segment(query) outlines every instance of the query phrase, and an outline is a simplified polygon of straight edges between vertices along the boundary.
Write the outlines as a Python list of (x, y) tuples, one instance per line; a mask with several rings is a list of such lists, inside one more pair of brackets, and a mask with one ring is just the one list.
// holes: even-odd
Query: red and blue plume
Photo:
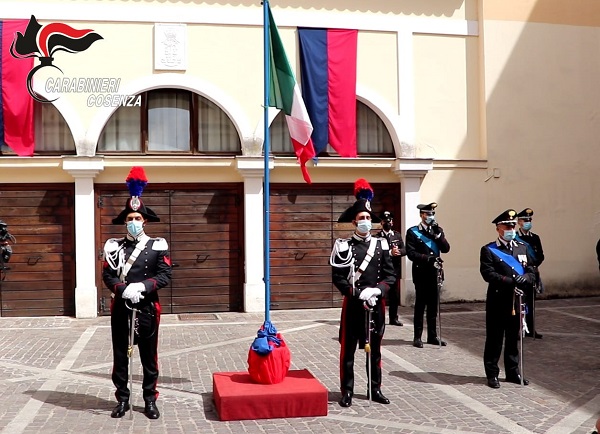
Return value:
[(374, 192), (367, 180), (361, 178), (356, 180), (354, 186), (354, 194), (357, 200), (360, 199), (365, 199), (371, 202), (374, 196)]
[(129, 190), (132, 197), (140, 197), (144, 189), (148, 182), (145, 172), (143, 168), (144, 167), (136, 166), (131, 169), (129, 174), (126, 180), (126, 184)]

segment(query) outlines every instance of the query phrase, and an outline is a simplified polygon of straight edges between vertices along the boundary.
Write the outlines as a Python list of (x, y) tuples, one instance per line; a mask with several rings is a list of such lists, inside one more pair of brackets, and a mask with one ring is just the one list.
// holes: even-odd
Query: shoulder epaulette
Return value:
[(104, 249), (105, 252), (110, 253), (116, 251), (119, 247), (120, 244), (123, 240), (123, 238), (110, 238), (105, 242)]
[(157, 237), (151, 239), (154, 241), (152, 245), (152, 250), (159, 251), (160, 251), (168, 250), (168, 244), (165, 238)]

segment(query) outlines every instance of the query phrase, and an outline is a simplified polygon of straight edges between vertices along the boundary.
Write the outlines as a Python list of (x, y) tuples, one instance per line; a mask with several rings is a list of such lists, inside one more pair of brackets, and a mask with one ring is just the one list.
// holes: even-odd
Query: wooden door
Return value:
[(9, 232), (16, 237), (16, 244), (12, 245), (13, 255), (7, 265), (10, 269), (3, 273), (4, 280), (0, 282), (0, 315), (5, 317), (24, 316), (73, 316), (75, 312), (74, 290), (75, 286), (74, 237), (74, 186), (62, 185), (44, 185), (43, 189), (38, 187), (0, 186), (0, 219), (7, 223)]
[[(341, 295), (331, 282), (331, 267), (328, 261), (335, 238), (348, 238), (355, 228), (349, 223), (337, 223), (337, 219), (342, 212), (354, 203), (353, 184), (316, 185), (286, 184), (273, 184), (271, 188), (270, 215), (270, 251), (271, 305), (272, 309), (315, 308), (341, 307)], [(393, 211), (399, 222), (400, 208), (400, 184), (372, 184), (375, 194), (372, 210), (377, 214), (385, 210)], [(379, 225), (374, 225), (374, 231), (379, 229)]]
[[(241, 221), (243, 214), (241, 184), (220, 184), (203, 188), (195, 188), (191, 186), (182, 186), (166, 188), (156, 185), (145, 189), (143, 196), (144, 203), (158, 214), (162, 222), (147, 224), (148, 236), (165, 238), (168, 242), (173, 266), (173, 277), (170, 285), (160, 290), (159, 294), (163, 313), (181, 313), (239, 311), (243, 308), (243, 247), (241, 243), (243, 226)], [(106, 239), (112, 237), (122, 238), (125, 234), (124, 225), (112, 225), (112, 220), (124, 207), (128, 196), (127, 192), (114, 185), (97, 186), (100, 220), (100, 237), (98, 243), (100, 253)], [(109, 314), (110, 292), (103, 283), (101, 277), (101, 263), (99, 263), (98, 288), (102, 288), (99, 300), (99, 311), (103, 314)]]

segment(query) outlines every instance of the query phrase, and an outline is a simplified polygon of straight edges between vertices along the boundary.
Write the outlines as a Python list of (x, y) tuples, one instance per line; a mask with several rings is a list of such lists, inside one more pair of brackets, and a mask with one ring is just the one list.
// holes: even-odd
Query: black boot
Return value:
[(157, 419), (160, 417), (160, 413), (156, 405), (155, 401), (146, 401), (145, 405), (144, 414), (150, 419)]
[(342, 394), (342, 397), (340, 401), (339, 400), (339, 405), (342, 407), (350, 407), (352, 404), (352, 393), (348, 391), (344, 391)]
[(113, 418), (122, 418), (129, 409), (130, 411), (130, 406), (128, 402), (129, 401), (119, 401), (117, 405), (112, 411), (111, 416)]
[(391, 317), (390, 320), (390, 325), (401, 326), (403, 326), (403, 323), (396, 317)]
[(390, 404), (390, 400), (386, 397), (384, 396), (380, 390), (376, 390), (372, 391), (371, 399), (375, 402), (383, 404)]

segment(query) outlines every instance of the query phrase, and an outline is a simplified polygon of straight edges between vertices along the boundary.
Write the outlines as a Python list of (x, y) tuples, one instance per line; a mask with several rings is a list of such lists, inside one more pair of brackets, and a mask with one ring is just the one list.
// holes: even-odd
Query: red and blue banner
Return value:
[(325, 150), (328, 144), (342, 157), (357, 157), (356, 97), (357, 30), (299, 28), (301, 81), (302, 93), (313, 128), (312, 139), (316, 155)]
[(10, 54), (10, 48), (17, 32), (24, 33), (29, 20), (7, 20), (0, 22), (0, 142), (5, 144), (20, 156), (32, 156), (34, 151), (34, 101), (27, 90), (27, 80), (28, 74), (33, 67), (34, 58), (24, 59), (17, 59)]

